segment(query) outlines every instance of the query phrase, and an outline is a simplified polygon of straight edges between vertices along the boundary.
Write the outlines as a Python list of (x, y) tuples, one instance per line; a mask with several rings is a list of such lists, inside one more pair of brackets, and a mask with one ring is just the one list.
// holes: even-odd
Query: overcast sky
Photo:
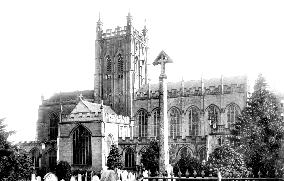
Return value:
[[(32, 0), (11, 0), (9, 1), (0, 1), (0, 81), (1, 85), (0, 94), (0, 118), (5, 117), (8, 128), (18, 131), (10, 140), (17, 141), (31, 140), (35, 139), (35, 133), (38, 107), (41, 102), (41, 94), (46, 98), (57, 92), (93, 89), (93, 83), (95, 51), (95, 28), (100, 12), (104, 30), (118, 26), (125, 26), (127, 13), (131, 11), (136, 29), (141, 30), (146, 22), (149, 32), (149, 55), (148, 60), (149, 65), (163, 48), (175, 62), (167, 67), (168, 81), (189, 80), (200, 79), (201, 75), (206, 78), (237, 75), (247, 75), (253, 81), (258, 73), (263, 73), (272, 89), (280, 92), (284, 91), (283, 79), (284, 75), (284, 17), (284, 1), (240, 1), (212, 1), (158, 1), (154, 0), (132, 1), (92, 1), (52, 0), (46, 1)], [(157, 82), (159, 69), (151, 67), (150, 77), (153, 82)]]

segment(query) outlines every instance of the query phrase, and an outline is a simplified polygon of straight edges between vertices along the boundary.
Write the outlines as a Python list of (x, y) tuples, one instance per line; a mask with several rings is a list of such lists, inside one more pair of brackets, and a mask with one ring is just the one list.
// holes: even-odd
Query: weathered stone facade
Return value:
[[(96, 60), (94, 90), (72, 92), (56, 94), (47, 100), (43, 100), (38, 110), (37, 133), (37, 142), (31, 143), (27, 149), (29, 151), (36, 148), (39, 150), (39, 166), (46, 169), (50, 167), (47, 163), (49, 150), (57, 150), (57, 161), (64, 160), (69, 162), (73, 169), (82, 168), (99, 170), (106, 165), (110, 144), (117, 144), (122, 155), (125, 169), (133, 169), (140, 164), (141, 153), (147, 146), (152, 139), (159, 139), (159, 124), (160, 119), (159, 112), (162, 102), (158, 84), (150, 85), (147, 81), (148, 74), (147, 69), (147, 43), (148, 39), (146, 26), (141, 33), (132, 26), (132, 17), (128, 13), (127, 24), (124, 28), (117, 27), (114, 31), (110, 30), (103, 31), (101, 20), (97, 22)], [(189, 154), (202, 160), (206, 158), (216, 145), (222, 144), (232, 125), (236, 116), (246, 104), (247, 94), (247, 77), (221, 77), (216, 79), (193, 81), (184, 81), (172, 83), (167, 83), (167, 98), (165, 114), (168, 119), (168, 128), (163, 131), (168, 131), (169, 161), (171, 165), (178, 160), (181, 152), (185, 151)], [(77, 145), (84, 147), (85, 153), (76, 155)]]

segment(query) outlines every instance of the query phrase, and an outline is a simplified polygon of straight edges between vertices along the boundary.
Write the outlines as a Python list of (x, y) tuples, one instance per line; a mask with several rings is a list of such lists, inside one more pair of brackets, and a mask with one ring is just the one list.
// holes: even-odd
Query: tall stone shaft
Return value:
[(159, 153), (160, 151), (159, 160), (159, 171), (163, 173), (166, 169), (166, 167), (169, 163), (169, 155), (168, 136), (169, 136), (168, 129), (169, 131), (168, 127), (169, 127), (167, 115), (167, 80), (166, 76), (160, 76), (159, 79), (160, 100), (160, 148)]
[(160, 145), (159, 154), (159, 172), (163, 174), (166, 170), (166, 168), (169, 163), (169, 146), (168, 142), (169, 132), (169, 126), (167, 112), (167, 77), (165, 73), (165, 64), (168, 63), (172, 63), (172, 61), (168, 55), (163, 51), (161, 51), (161, 52), (158, 56), (153, 63), (153, 65), (156, 65), (161, 64), (161, 73), (159, 77), (159, 81), (160, 105), (160, 113), (160, 132), (159, 147)]

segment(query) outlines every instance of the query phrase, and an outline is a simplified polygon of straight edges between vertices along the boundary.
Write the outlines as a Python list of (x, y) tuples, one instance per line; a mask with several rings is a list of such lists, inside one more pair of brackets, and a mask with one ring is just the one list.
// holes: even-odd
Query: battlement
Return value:
[(41, 142), (37, 141), (25, 141), (17, 143), (21, 146), (30, 146), (41, 145)]
[[(221, 90), (221, 85), (217, 86), (214, 86), (204, 87), (203, 95), (202, 92), (202, 88), (200, 87), (188, 87), (176, 89), (171, 89), (167, 91), (168, 95), (168, 98), (185, 97), (195, 96), (208, 95), (220, 95), (222, 91)], [(223, 94), (241, 93), (245, 93), (246, 89), (245, 88), (245, 84), (233, 84), (229, 85), (223, 85)], [(140, 91), (136, 92), (136, 97), (134, 97), (138, 100), (142, 100), (150, 98), (151, 99), (158, 99), (159, 97), (159, 90), (150, 90), (150, 96), (148, 96), (148, 91)]]
[(101, 112), (97, 112), (93, 113), (85, 113), (73, 114), (67, 115), (63, 117), (62, 118), (62, 122), (66, 122), (79, 121), (89, 121), (100, 120), (102, 119), (102, 115)]
[(102, 32), (102, 37), (103, 39), (112, 37), (126, 35), (127, 31), (127, 26), (122, 27), (124, 28), (118, 26), (118, 27), (113, 30), (111, 29), (106, 29), (106, 31), (104, 32)]
[[(134, 138), (128, 137), (124, 137), (126, 138), (119, 137), (118, 139), (118, 143), (120, 144), (124, 144), (133, 143), (131, 144), (142, 143), (146, 144), (148, 143), (152, 140), (156, 140), (159, 138), (155, 137), (151, 137), (149, 136), (147, 137), (132, 137)], [(169, 140), (170, 144), (171, 142), (188, 143), (194, 141), (200, 142), (204, 141), (204, 142), (206, 141), (205, 137), (199, 136), (189, 136), (181, 137), (183, 136), (170, 137), (169, 135)]]
[[(107, 29), (104, 31), (102, 31), (102, 39), (107, 39), (119, 36), (123, 36), (127, 34), (127, 26), (122, 27), (118, 26), (114, 29)], [(134, 27), (131, 26), (131, 31), (133, 34), (133, 35), (137, 37), (141, 40), (143, 40), (144, 37), (142, 33), (134, 28)]]
[(104, 116), (105, 120), (103, 121), (113, 123), (130, 124), (130, 120), (129, 117), (120, 115), (109, 114), (105, 114), (105, 118)]

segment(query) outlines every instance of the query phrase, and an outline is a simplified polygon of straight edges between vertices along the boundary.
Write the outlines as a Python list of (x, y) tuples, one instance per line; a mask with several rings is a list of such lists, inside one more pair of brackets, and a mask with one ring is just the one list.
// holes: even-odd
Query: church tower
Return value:
[(97, 24), (96, 33), (95, 56), (95, 82), (94, 93), (95, 101), (99, 103), (102, 101), (107, 105), (111, 106), (117, 113), (126, 116), (133, 116), (132, 110), (134, 95), (137, 90), (143, 85), (147, 83), (147, 29), (145, 25), (141, 33), (133, 27), (132, 17), (129, 12), (126, 18), (127, 24), (123, 28), (118, 26), (114, 30), (110, 29), (103, 31), (102, 27), (103, 25), (99, 17)]

